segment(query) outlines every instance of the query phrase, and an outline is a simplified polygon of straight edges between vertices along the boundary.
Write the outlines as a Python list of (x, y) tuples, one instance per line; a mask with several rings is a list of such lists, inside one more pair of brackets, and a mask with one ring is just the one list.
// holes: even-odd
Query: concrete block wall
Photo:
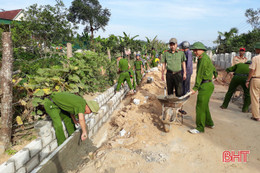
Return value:
[[(51, 153), (58, 153), (57, 150), (61, 150), (62, 146), (58, 147), (54, 129), (51, 121), (40, 121), (36, 123), (35, 128), (39, 136), (40, 137), (34, 140), (13, 156), (7, 161), (0, 166), (0, 173), (22, 173), (37, 172), (44, 163), (47, 163), (46, 159), (51, 159), (50, 156)], [(129, 90), (128, 86), (125, 84), (119, 92), (115, 93), (115, 89), (116, 85), (110, 88), (103, 93), (96, 97), (94, 100), (98, 102), (100, 109), (97, 114), (92, 113), (90, 114), (86, 114), (85, 117), (86, 123), (88, 128), (89, 138), (93, 137), (112, 114), (124, 97)], [(63, 123), (65, 135), (67, 135), (64, 124)], [(72, 139), (70, 136), (66, 141)]]
[[(233, 59), (234, 57), (239, 55), (238, 53), (234, 52), (230, 53), (220, 54), (214, 54), (211, 59), (212, 59), (213, 64), (216, 66), (220, 67), (221, 69), (225, 69), (231, 66), (233, 61)], [(250, 52), (246, 52), (245, 54), (245, 58), (246, 56), (248, 60), (252, 60), (251, 59), (254, 55), (254, 54)]]
[(7, 161), (1, 165), (0, 166), (0, 172), (7, 173), (26, 173), (30, 172), (44, 159), (53, 151), (57, 148), (58, 144), (55, 135), (54, 130), (50, 121), (38, 121), (40, 122), (35, 125), (35, 128), (38, 132), (39, 138), (36, 139), (27, 145), (21, 150), (14, 155)]

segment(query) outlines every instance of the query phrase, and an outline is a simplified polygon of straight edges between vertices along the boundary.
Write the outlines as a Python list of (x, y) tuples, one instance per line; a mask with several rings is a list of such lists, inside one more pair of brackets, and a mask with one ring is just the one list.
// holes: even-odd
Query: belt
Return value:
[(212, 80), (202, 80), (201, 84), (204, 83), (212, 82)]
[(248, 76), (248, 74), (244, 74), (234, 73), (234, 75), (239, 76)]
[(176, 74), (183, 72), (181, 70), (177, 72), (174, 72), (170, 70), (167, 70), (167, 73)]
[(141, 71), (141, 69), (136, 69), (136, 71)]
[(124, 70), (126, 71), (120, 71), (120, 73), (128, 72), (128, 70)]

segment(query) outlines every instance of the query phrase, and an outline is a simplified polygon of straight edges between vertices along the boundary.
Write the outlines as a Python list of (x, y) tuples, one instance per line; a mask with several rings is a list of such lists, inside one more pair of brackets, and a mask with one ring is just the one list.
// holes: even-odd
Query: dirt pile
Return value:
[[(90, 161), (89, 165), (92, 165), (91, 169), (95, 169), (95, 172), (103, 172), (106, 170), (114, 171), (118, 172), (123, 165), (122, 171), (126, 169), (133, 169), (137, 163), (137, 165), (143, 162), (151, 163), (154, 162), (160, 164), (166, 161), (167, 156), (167, 152), (163, 151), (159, 151), (153, 152), (155, 145), (158, 149), (158, 140), (164, 141), (163, 137), (165, 137), (163, 124), (157, 115), (160, 115), (162, 110), (161, 105), (157, 98), (158, 93), (163, 94), (164, 92), (165, 82), (161, 81), (161, 71), (153, 71), (144, 77), (141, 85), (137, 90), (136, 94), (132, 96), (128, 96), (124, 99), (122, 108), (115, 112), (109, 123), (109, 129), (107, 133), (107, 141), (99, 148), (97, 152), (93, 154), (94, 159), (92, 164)], [(148, 83), (146, 82), (149, 77), (153, 77), (153, 83)], [(114, 168), (110, 168), (111, 164), (113, 164)], [(149, 149), (147, 151), (143, 148)], [(161, 145), (160, 143), (160, 147), (163, 148)]]

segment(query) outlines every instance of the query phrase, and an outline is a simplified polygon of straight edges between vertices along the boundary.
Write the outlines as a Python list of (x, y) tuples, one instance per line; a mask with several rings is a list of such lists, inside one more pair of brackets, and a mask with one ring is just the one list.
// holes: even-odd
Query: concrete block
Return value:
[(90, 131), (89, 129), (88, 136), (90, 139), (93, 135), (93, 131), (94, 131), (92, 128)]
[(51, 152), (55, 150), (58, 146), (57, 140), (56, 139), (54, 140), (50, 143), (50, 150)]
[(0, 165), (0, 172), (3, 173), (15, 173), (15, 163), (12, 161), (6, 161), (8, 162), (4, 162), (4, 163)]
[(41, 140), (42, 138), (42, 143), (43, 147), (44, 147), (50, 143), (53, 139), (52, 133), (51, 135), (50, 135), (46, 137), (42, 137)]
[(38, 121), (35, 125), (34, 127), (40, 137), (45, 136), (49, 136), (51, 133), (51, 129), (52, 125), (51, 121)]
[(245, 52), (245, 58), (246, 56), (248, 60), (251, 60), (252, 56), (252, 53), (250, 52)]
[(94, 124), (96, 125), (101, 117), (102, 117), (103, 113), (99, 114), (96, 114), (95, 118), (94, 116), (94, 121), (95, 123)]
[(52, 134), (52, 138), (55, 139), (56, 139), (56, 134), (54, 129), (53, 126), (51, 130)]
[(40, 153), (40, 161), (41, 161), (45, 158), (50, 154), (50, 147), (48, 144), (45, 148), (44, 147)]
[(40, 153), (40, 151), (43, 147), (41, 138), (38, 138), (32, 141), (32, 142), (25, 146), (25, 148), (27, 148), (29, 150), (30, 156), (31, 157), (35, 156), (39, 151)]
[(225, 69), (225, 61), (221, 61), (220, 67), (222, 68), (220, 69)]
[[(95, 122), (96, 124), (99, 119), (100, 116), (101, 118), (104, 114), (104, 109), (100, 109), (98, 112), (98, 113), (95, 117)], [(97, 117), (98, 117), (98, 118), (97, 119)]]
[(98, 123), (98, 128), (100, 129), (102, 127), (103, 123), (102, 119), (100, 119)]
[(93, 129), (93, 131), (94, 129), (93, 134), (96, 134), (97, 133), (99, 129), (98, 125), (95, 125)]
[(27, 171), (25, 167), (21, 167), (20, 169), (15, 172), (17, 173), (27, 173)]
[(40, 162), (39, 157), (41, 155), (38, 154), (36, 155), (32, 158), (31, 159), (28, 163), (27, 162), (25, 166), (27, 170), (27, 172), (31, 172)]
[(22, 167), (25, 163), (29, 161), (30, 157), (29, 149), (23, 148), (25, 149), (23, 149), (18, 152), (13, 156), (9, 159), (9, 160), (14, 162), (15, 164), (15, 166), (16, 170), (17, 170)]
[(108, 109), (113, 107), (113, 101), (110, 99), (107, 103)]
[(229, 53), (225, 53), (224, 56), (224, 61), (227, 62), (229, 61), (229, 58), (230, 54)]
[(107, 120), (107, 115), (106, 117), (107, 113), (104, 117), (103, 115), (102, 121), (104, 124)]
[(88, 124), (88, 128), (91, 129), (94, 127), (95, 123), (95, 122), (94, 118), (91, 118)]
[(226, 68), (232, 67), (230, 66), (233, 64), (229, 63), (226, 63)]

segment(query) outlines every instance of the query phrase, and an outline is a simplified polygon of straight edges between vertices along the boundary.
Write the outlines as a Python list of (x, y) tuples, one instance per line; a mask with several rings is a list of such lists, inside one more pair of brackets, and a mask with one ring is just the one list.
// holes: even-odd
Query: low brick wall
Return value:
[[(20, 173), (39, 172), (43, 172), (44, 165), (50, 160), (64, 148), (68, 144), (70, 140), (74, 140), (75, 135), (70, 136), (62, 145), (58, 147), (54, 129), (52, 125), (51, 121), (40, 121), (34, 126), (38, 133), (40, 137), (34, 140), (13, 156), (7, 161), (0, 166), (0, 173)], [(93, 137), (105, 122), (107, 121), (124, 97), (129, 90), (128, 86), (124, 85), (120, 92), (114, 93), (116, 85), (107, 90), (103, 93), (96, 97), (94, 100), (98, 102), (100, 109), (98, 113), (96, 114), (93, 113), (85, 115), (86, 123), (88, 127), (89, 138)], [(64, 131), (67, 136), (67, 133), (64, 125)], [(79, 133), (78, 129), (75, 133)], [(55, 171), (60, 173), (60, 170)]]
[[(235, 56), (239, 56), (239, 54), (235, 52), (231, 52), (233, 53), (218, 54), (214, 54), (211, 58), (214, 65), (220, 67), (221, 69), (225, 69), (229, 67), (231, 67), (233, 59)], [(255, 54), (250, 52), (246, 52), (244, 56), (247, 57), (248, 60), (252, 60), (250, 59), (255, 56)]]

